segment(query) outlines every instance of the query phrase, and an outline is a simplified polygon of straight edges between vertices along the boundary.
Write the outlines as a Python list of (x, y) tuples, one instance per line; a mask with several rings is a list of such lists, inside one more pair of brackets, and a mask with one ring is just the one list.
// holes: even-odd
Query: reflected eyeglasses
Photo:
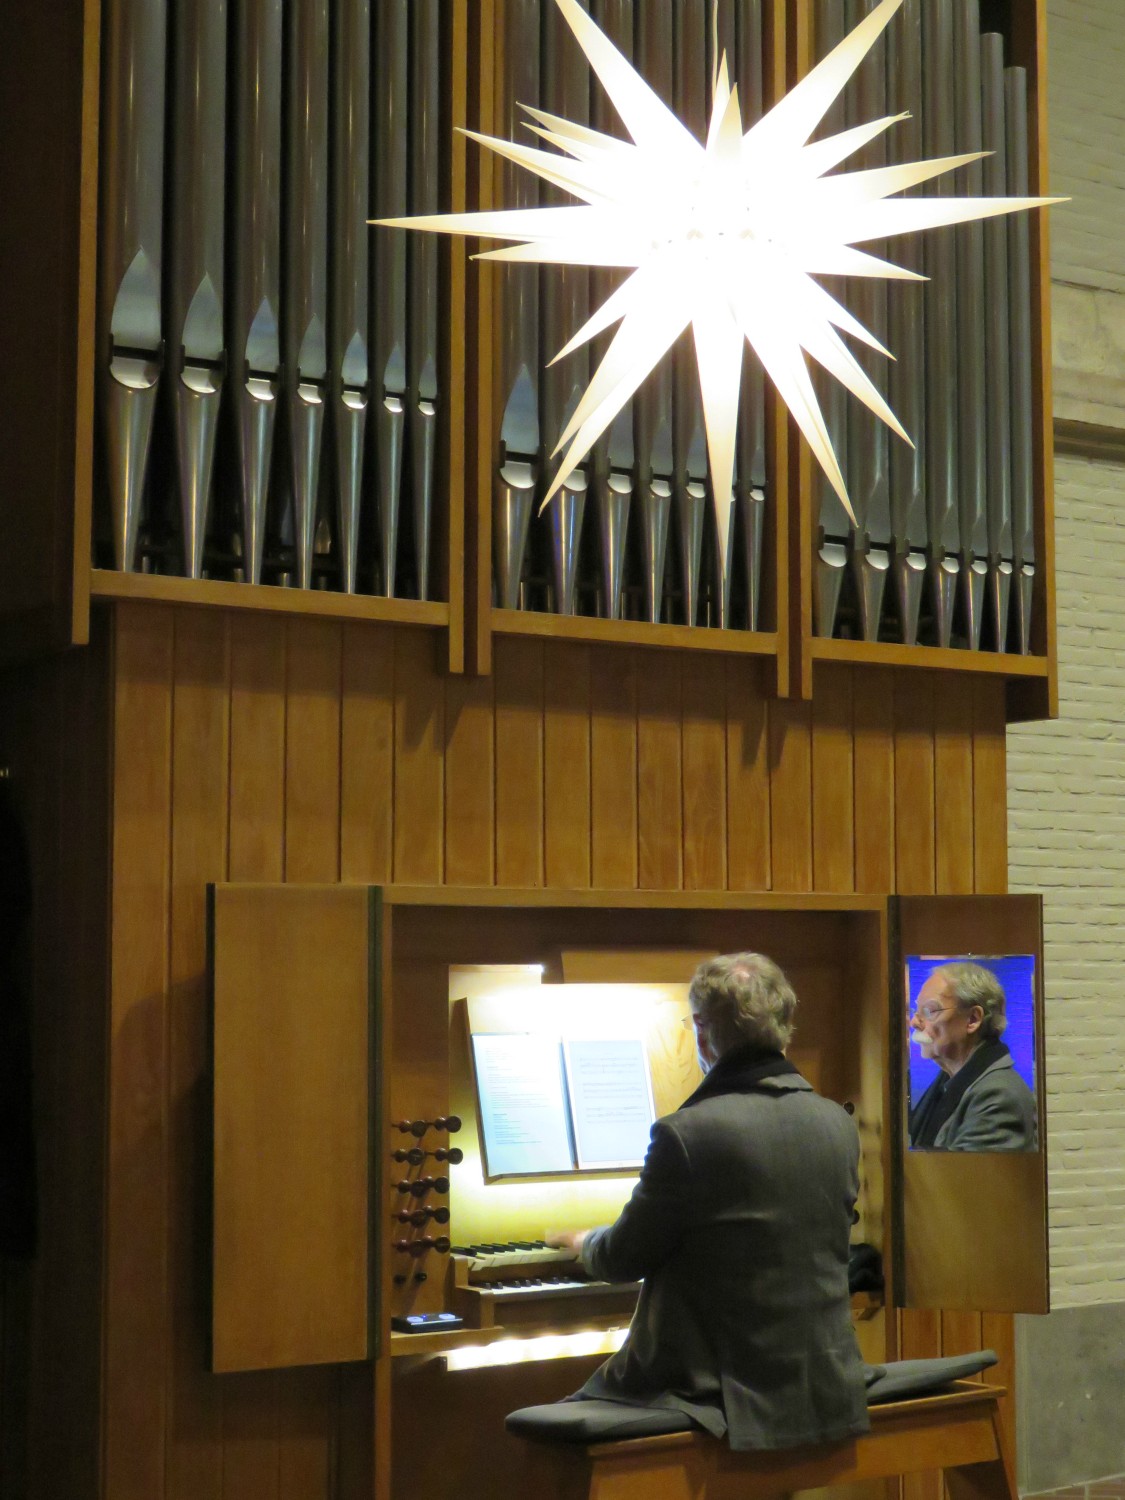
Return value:
[(916, 1008), (911, 1014), (911, 1019), (917, 1018), (927, 1022), (932, 1022), (942, 1015), (957, 1008), (954, 1004), (942, 1006), (928, 1004), (928, 1005)]

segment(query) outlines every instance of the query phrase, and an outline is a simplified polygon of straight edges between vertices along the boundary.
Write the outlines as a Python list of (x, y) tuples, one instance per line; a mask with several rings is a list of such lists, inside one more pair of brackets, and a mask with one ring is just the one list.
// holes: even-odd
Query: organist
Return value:
[(614, 1224), (602, 1228), (549, 1235), (548, 1243), (578, 1253), (589, 1277), (608, 1282), (645, 1281), (627, 1340), (570, 1400), (599, 1399), (639, 1406), (677, 1409), (736, 1450), (780, 1448), (841, 1440), (868, 1429), (864, 1373), (851, 1321), (848, 1282), (849, 1235), (858, 1187), (859, 1142), (854, 1124), (843, 1108), (818, 1096), (784, 1055), (794, 1030), (795, 994), (778, 966), (762, 955), (746, 953), (711, 959), (695, 972), (689, 998), (704, 1080), (677, 1111), (657, 1121), (637, 1186)]

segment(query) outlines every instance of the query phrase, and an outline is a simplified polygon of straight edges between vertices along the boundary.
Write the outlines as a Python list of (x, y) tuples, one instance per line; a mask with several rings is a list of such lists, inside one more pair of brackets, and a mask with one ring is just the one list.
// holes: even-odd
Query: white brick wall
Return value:
[[(1125, 467), (1110, 462), (1059, 458), (1055, 478), (1060, 715), (1056, 723), (1012, 727), (1008, 738), (1010, 887), (1045, 894), (1049, 1185), (1053, 1307), (1125, 1303)], [(1048, 0), (1050, 189), (1075, 201), (1051, 210), (1056, 415), (1125, 430), (1125, 0)]]
[[(1125, 292), (1125, 168), (1122, 149), (1125, 126), (1125, 7), (1120, 0), (1048, 0), (1048, 94), (1051, 192), (1072, 197), (1072, 202), (1052, 210), (1053, 275), (1058, 280)], [(1015, 0), (1018, 5), (1030, 4), (1033, 0)]]
[(1056, 465), (1056, 520), (1060, 717), (1053, 723), (1012, 727), (1008, 737), (1010, 888), (1045, 892), (1049, 1183), (1053, 1307), (1125, 1301), (1125, 466), (1062, 457)]

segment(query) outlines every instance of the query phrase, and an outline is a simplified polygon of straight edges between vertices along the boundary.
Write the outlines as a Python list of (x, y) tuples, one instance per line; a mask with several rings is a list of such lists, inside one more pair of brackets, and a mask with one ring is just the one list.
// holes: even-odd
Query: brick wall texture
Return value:
[[(1009, 735), (1010, 889), (1043, 891), (1046, 923), (1047, 1071), (1052, 1304), (1056, 1309), (1125, 1301), (1125, 465), (1103, 460), (1059, 457), (1055, 477), (1060, 716), (1055, 723), (1014, 726)], [(1125, 318), (1125, 8), (1121, 0), (1047, 0), (1051, 190), (1075, 199), (1051, 212), (1054, 315), (1092, 377), (1125, 380), (1125, 344), (1114, 337), (1088, 339), (1066, 323), (1082, 310), (1081, 296), (1112, 304), (1107, 319)], [(1069, 408), (1065, 414), (1125, 428), (1125, 411), (1112, 412), (1103, 404), (1096, 415)]]
[(1125, 466), (1061, 457), (1056, 465), (1056, 522), (1060, 716), (1054, 723), (1012, 727), (1008, 737), (1010, 889), (1043, 891), (1045, 897), (1047, 1030), (1046, 1044), (1052, 1304), (1056, 1307), (1125, 1300), (1125, 650)]

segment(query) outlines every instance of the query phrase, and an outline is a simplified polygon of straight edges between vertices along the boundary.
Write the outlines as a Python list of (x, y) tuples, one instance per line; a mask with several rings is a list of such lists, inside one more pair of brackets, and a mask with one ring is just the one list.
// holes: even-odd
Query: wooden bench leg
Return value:
[(998, 1413), (994, 1413), (992, 1422), (997, 1454), (996, 1459), (945, 1469), (945, 1477), (950, 1500), (1018, 1500), (1016, 1481), (1007, 1459)]

